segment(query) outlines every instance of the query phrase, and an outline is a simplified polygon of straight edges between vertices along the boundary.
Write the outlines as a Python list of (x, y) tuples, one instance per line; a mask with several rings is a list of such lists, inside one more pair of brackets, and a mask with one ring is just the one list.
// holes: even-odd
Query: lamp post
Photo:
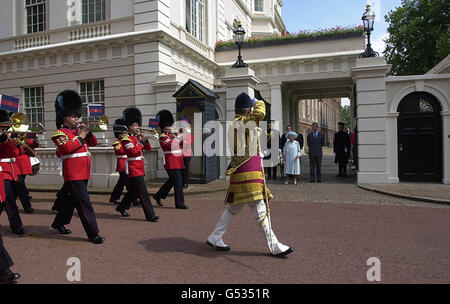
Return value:
[(246, 33), (243, 27), (241, 22), (238, 22), (238, 26), (237, 27), (234, 31), (234, 37), (235, 43), (238, 49), (238, 58), (235, 64), (233, 64), (232, 68), (241, 68), (248, 67), (248, 66), (243, 60), (241, 54), (241, 48), (244, 42), (245, 33)]
[(363, 14), (362, 19), (364, 27), (364, 29), (367, 35), (367, 45), (365, 50), (364, 53), (360, 54), (359, 58), (379, 57), (379, 54), (373, 50), (371, 46), (370, 35), (374, 28), (373, 29), (374, 24), (375, 16), (374, 12), (371, 9), (370, 5), (366, 5), (366, 12)]

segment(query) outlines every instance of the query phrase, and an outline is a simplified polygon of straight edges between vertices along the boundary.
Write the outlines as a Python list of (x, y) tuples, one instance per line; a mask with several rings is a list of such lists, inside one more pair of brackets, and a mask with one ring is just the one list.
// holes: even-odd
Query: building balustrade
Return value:
[(49, 45), (50, 43), (50, 38), (49, 34), (45, 34), (41, 35), (31, 35), (16, 39), (15, 42), (14, 46), (15, 50), (18, 50), (31, 48)]
[(69, 40), (72, 41), (80, 40), (99, 37), (111, 35), (111, 24), (107, 23), (108, 24), (96, 24), (82, 27), (71, 30), (69, 36)]

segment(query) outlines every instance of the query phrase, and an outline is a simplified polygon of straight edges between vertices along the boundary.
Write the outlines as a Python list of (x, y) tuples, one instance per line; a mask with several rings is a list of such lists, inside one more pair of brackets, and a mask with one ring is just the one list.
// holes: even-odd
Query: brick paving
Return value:
[(161, 219), (158, 223), (145, 222), (142, 209), (133, 206), (130, 218), (121, 218), (108, 201), (109, 195), (91, 195), (101, 232), (107, 242), (99, 246), (87, 242), (79, 220), (75, 215), (70, 226), (74, 234), (67, 236), (57, 235), (49, 226), (55, 215), (50, 209), (56, 193), (32, 192), (33, 204), (38, 213), (21, 215), (29, 234), (21, 239), (10, 232), (6, 214), (0, 217), (1, 231), (6, 245), (15, 262), (14, 270), (22, 274), (21, 283), (66, 283), (67, 261), (69, 257), (80, 257), (82, 268), (81, 283), (225, 283), (366, 283), (367, 261), (370, 257), (378, 257), (381, 262), (381, 283), (450, 283), (450, 244), (448, 240), (450, 229), (450, 206), (393, 197), (361, 189), (354, 184), (354, 177), (346, 180), (334, 178), (334, 168), (328, 167), (322, 184), (310, 184), (304, 175), (299, 185), (285, 185), (278, 181), (269, 182), (275, 198), (271, 203), (273, 229), (281, 241), (295, 248), (295, 252), (286, 259), (273, 258), (268, 253), (267, 245), (247, 207), (235, 218), (224, 239), (233, 249), (227, 253), (216, 252), (204, 244), (223, 209), (226, 182), (214, 182), (215, 192), (194, 191), (196, 185), (185, 195), (189, 210), (175, 210), (172, 196), (165, 200), (165, 208), (154, 208)]

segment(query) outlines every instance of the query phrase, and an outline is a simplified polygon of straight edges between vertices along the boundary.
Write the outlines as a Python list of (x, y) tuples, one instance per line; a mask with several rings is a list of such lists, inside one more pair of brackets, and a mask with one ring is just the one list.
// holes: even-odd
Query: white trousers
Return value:
[[(274, 255), (282, 253), (289, 249), (289, 247), (279, 242), (272, 229), (271, 228), (270, 218), (268, 215), (265, 203), (262, 199), (253, 203), (247, 204), (250, 207), (259, 227), (262, 228), (261, 232), (265, 235), (270, 252)], [(237, 215), (243, 208), (245, 204), (241, 205), (229, 205), (227, 209), (222, 214), (213, 231), (208, 238), (209, 242), (216, 246), (223, 247), (228, 246), (224, 243), (222, 238), (235, 215)]]

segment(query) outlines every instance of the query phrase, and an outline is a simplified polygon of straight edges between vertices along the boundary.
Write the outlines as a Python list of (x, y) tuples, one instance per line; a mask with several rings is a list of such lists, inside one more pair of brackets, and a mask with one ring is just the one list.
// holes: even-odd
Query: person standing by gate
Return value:
[(339, 173), (336, 177), (347, 177), (347, 165), (350, 153), (351, 144), (350, 139), (347, 132), (344, 131), (345, 122), (338, 122), (339, 130), (334, 137), (334, 143), (335, 163), (339, 163)]
[(312, 184), (317, 176), (317, 182), (321, 184), (321, 166), (323, 153), (322, 149), (325, 144), (325, 138), (324, 134), (319, 131), (318, 123), (314, 122), (312, 125), (312, 132), (308, 134), (307, 138), (307, 142), (309, 150), (310, 170), (310, 181)]

